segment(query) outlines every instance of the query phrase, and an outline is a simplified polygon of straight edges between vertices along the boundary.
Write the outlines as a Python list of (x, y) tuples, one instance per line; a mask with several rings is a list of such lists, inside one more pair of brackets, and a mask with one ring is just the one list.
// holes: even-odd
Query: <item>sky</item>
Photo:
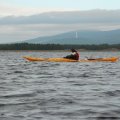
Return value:
[[(18, 17), (22, 17), (21, 18), (19, 21), (26, 16), (31, 16), (44, 13), (47, 12), (51, 12), (56, 11), (56, 12), (75, 11), (84, 11), (99, 10), (112, 11), (116, 11), (116, 13), (120, 10), (120, 0), (0, 0), (0, 20), (6, 17), (14, 16)], [(64, 23), (62, 25), (58, 24), (53, 24), (55, 23), (50, 24), (46, 23), (39, 23), (35, 24), (31, 23), (27, 24), (28, 23), (24, 23), (18, 24), (20, 23), (12, 24), (8, 24), (11, 19), (6, 18), (8, 22), (4, 23), (0, 21), (0, 43), (5, 43), (10, 42), (21, 41), (23, 40), (35, 38), (41, 36), (52, 35), (70, 31), (74, 30), (78, 30), (84, 28), (88, 29), (92, 29), (96, 28), (95, 24), (90, 24), (89, 22), (85, 24), (78, 24), (72, 23), (68, 24)], [(106, 29), (117, 29), (119, 28), (119, 24), (116, 25), (112, 23), (106, 25), (99, 23), (101, 24), (97, 24), (97, 28), (101, 29), (105, 28)], [(54, 15), (50, 16), (53, 17), (54, 17)], [(116, 17), (118, 15), (114, 16)], [(29, 18), (28, 21), (29, 23)]]
[(102, 9), (113, 10), (120, 9), (120, 0), (0, 0), (0, 15), (4, 15), (2, 16), (9, 15), (29, 15), (42, 12), (55, 11), (64, 11), (81, 10), (85, 10), (98, 9)]

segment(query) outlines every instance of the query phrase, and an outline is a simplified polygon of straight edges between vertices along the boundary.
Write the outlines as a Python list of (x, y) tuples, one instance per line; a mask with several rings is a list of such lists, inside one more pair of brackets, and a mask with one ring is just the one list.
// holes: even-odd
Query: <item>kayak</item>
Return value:
[(38, 61), (43, 62), (41, 61), (52, 62), (117, 62), (119, 58), (120, 57), (115, 57), (103, 58), (89, 59), (85, 59), (77, 60), (62, 58), (42, 58), (27, 56), (22, 57), (28, 61), (35, 62), (33, 61)]
[(101, 58), (91, 59), (85, 59), (77, 60), (62, 58), (42, 58), (27, 56), (22, 57), (27, 60), (32, 62), (36, 61), (40, 61), (40, 62), (44, 61), (49, 62), (117, 62), (119, 58), (117, 57)]

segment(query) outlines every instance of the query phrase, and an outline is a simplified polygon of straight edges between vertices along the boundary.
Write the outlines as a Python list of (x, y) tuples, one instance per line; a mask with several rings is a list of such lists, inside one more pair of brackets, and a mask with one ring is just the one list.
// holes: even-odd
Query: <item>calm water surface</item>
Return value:
[[(120, 120), (120, 62), (112, 63), (101, 63), (103, 62), (95, 63), (67, 63), (45, 62), (28, 62), (23, 59), (22, 56), (27, 55), (38, 57), (62, 57), (68, 54), (63, 52), (4, 52), (0, 52), (0, 120)], [(81, 52), (81, 58), (85, 58), (85, 56), (89, 56), (93, 55), (97, 57), (101, 57), (120, 56), (120, 52)]]

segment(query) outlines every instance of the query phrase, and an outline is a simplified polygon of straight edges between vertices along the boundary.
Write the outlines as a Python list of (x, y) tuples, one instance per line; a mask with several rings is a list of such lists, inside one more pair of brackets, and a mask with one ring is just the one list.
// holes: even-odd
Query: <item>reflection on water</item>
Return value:
[[(119, 120), (120, 118), (120, 79), (119, 81), (120, 76), (119, 72), (120, 68), (120, 62), (114, 63), (71, 63), (39, 62), (28, 62), (23, 59), (22, 56), (27, 55), (34, 56), (39, 57), (37, 56), (48, 57), (57, 57), (64, 56), (69, 53), (57, 52), (53, 52), (55, 53), (49, 52), (0, 52), (0, 59), (1, 57), (0, 64), (0, 120)], [(92, 54), (97, 55), (97, 57), (106, 56), (119, 56), (120, 54), (119, 52), (108, 52), (104, 53), (100, 52), (81, 52), (81, 59)]]

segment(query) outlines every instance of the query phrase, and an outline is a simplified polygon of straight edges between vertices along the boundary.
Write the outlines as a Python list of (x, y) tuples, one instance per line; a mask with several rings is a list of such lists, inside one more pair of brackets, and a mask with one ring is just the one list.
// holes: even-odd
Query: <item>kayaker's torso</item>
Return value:
[(73, 55), (73, 59), (78, 60), (79, 60), (79, 53), (78, 52), (74, 52)]

